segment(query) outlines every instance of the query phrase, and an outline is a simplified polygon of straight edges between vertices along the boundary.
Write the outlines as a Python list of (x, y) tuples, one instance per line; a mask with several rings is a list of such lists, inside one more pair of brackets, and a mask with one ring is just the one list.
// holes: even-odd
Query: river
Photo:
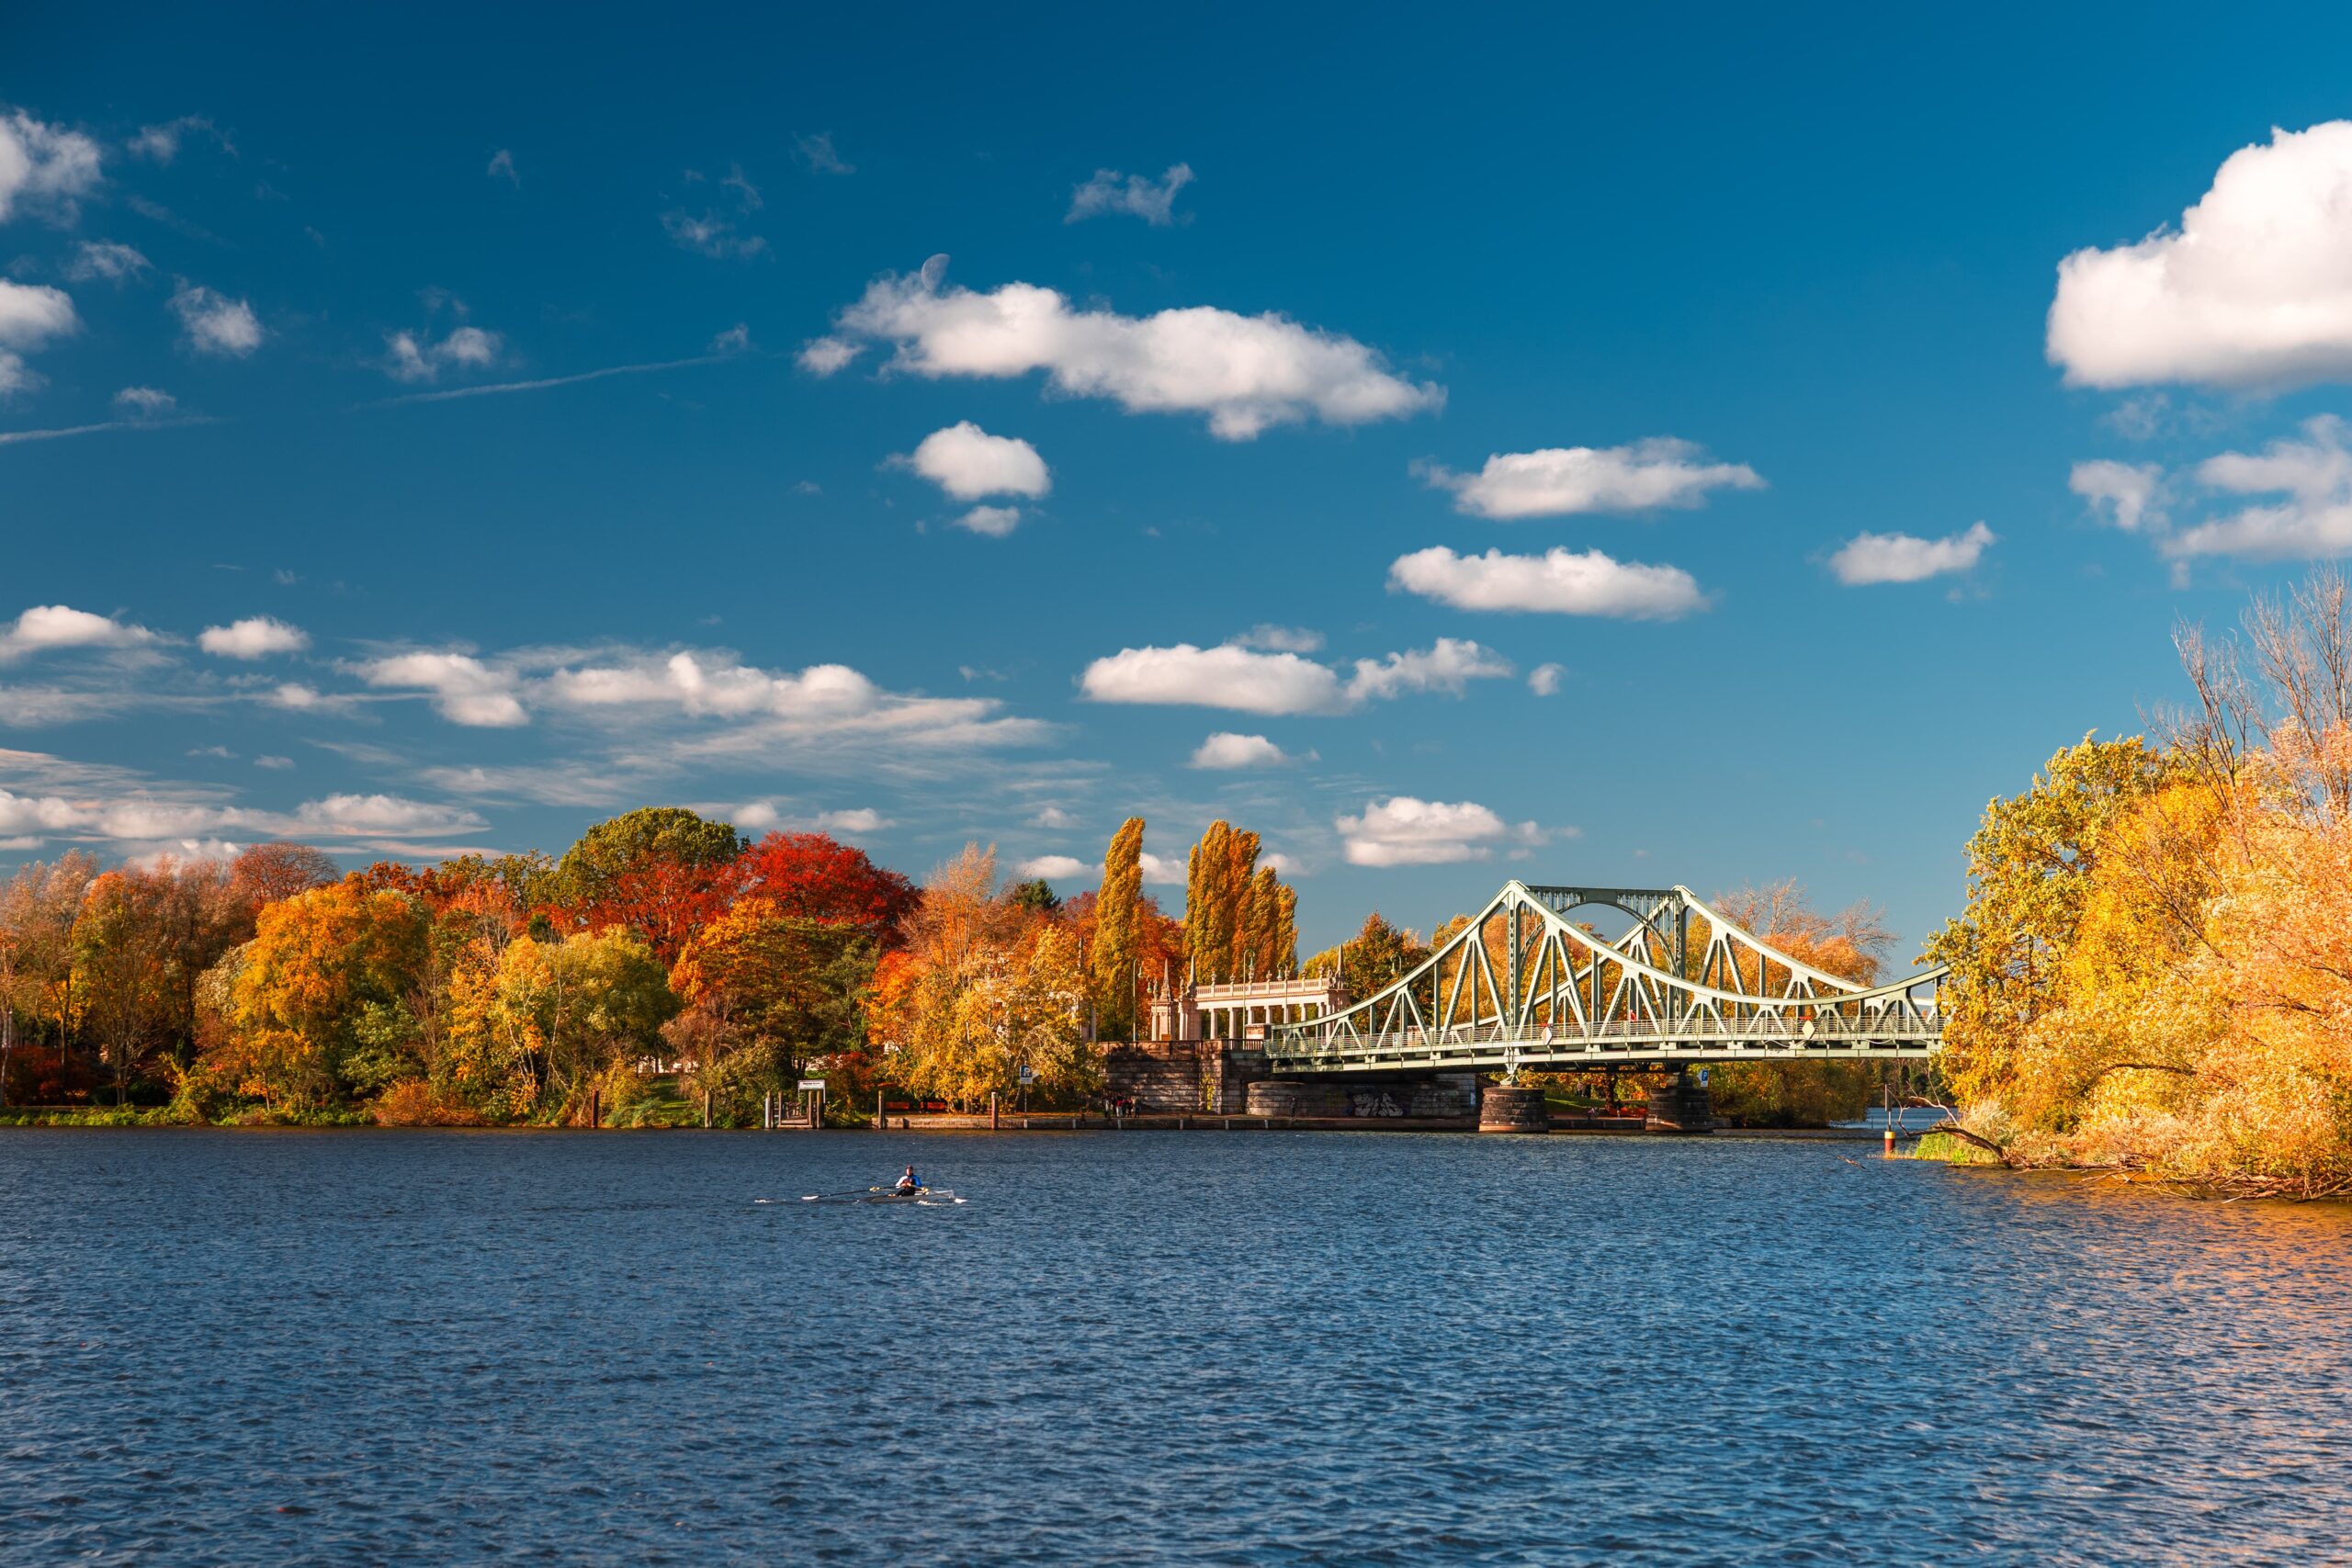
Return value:
[[(2352, 1562), (2352, 1211), (2197, 1201), (2077, 1181), (1879, 1160), (1871, 1144), (1351, 1134), (881, 1134), (154, 1132), (0, 1132), (0, 1561), (200, 1564), (389, 1562), (1094, 1562), (1116, 1556), (1202, 1562), (2065, 1563)], [(908, 1160), (972, 1200), (959, 1208), (821, 1206), (797, 1195), (888, 1179)]]

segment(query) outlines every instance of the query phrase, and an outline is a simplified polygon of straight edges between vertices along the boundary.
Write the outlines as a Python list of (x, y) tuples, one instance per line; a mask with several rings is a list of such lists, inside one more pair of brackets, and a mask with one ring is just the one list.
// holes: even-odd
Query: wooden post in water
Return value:
[(989, 1122), (991, 1131), (1001, 1130), (1000, 1093), (992, 1090), (990, 1096)]
[(875, 1122), (875, 1130), (880, 1131), (887, 1129), (887, 1117), (886, 1090), (877, 1089)]

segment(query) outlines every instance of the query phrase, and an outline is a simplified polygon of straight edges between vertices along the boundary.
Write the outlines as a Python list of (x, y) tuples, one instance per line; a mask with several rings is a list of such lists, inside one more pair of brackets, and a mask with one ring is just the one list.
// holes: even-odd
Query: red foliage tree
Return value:
[(905, 875), (874, 863), (864, 852), (823, 834), (775, 832), (747, 849), (735, 864), (742, 893), (772, 900), (786, 916), (862, 931), (886, 949), (897, 945), (901, 920), (915, 908), (921, 894)]
[(237, 896), (254, 908), (340, 880), (343, 872), (332, 857), (313, 846), (274, 840), (251, 846), (238, 853), (231, 866), (231, 886)]

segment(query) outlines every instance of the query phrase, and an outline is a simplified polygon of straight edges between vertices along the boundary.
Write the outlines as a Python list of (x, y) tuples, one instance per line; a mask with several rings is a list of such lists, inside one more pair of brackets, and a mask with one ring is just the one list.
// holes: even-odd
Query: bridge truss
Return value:
[[(1943, 966), (1886, 985), (1865, 987), (1807, 964), (1733, 924), (1686, 888), (1642, 889), (1531, 886), (1515, 880), (1420, 965), (1362, 1002), (1304, 1022), (1275, 1024), (1265, 1034), (1270, 1067), (1279, 1073), (1416, 1069), (1579, 1070), (1612, 1066), (1656, 1067), (1710, 1062), (1925, 1058), (1941, 1045)], [(1614, 911), (1634, 922), (1624, 935), (1611, 941), (1571, 915), (1585, 909)]]

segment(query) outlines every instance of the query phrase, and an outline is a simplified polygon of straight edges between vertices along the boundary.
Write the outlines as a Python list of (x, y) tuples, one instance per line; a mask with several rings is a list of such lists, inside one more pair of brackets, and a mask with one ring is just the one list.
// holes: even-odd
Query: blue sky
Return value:
[(1502, 877), (1715, 888), (1795, 875), (1824, 903), (1882, 902), (1908, 943), (1959, 907), (1963, 843), (1984, 803), (2086, 730), (2129, 731), (2179, 692), (2168, 636), (2352, 547), (2342, 384), (2352, 376), (2352, 16), (2315, 6), (2276, 28), (2218, 31), (2191, 11), (1973, 12), (1969, 23), (1815, 14), (1202, 12), (1147, 24), (1036, 8), (1023, 21), (925, 7), (665, 20), (592, 9), (560, 32), (500, 10), (53, 11), (14, 20), (0, 73), (0, 854), (199, 852), (285, 833), (365, 859), (562, 845), (612, 809), (663, 801), (722, 809), (745, 827), (828, 826), (915, 875), (975, 837), (1076, 888), (1125, 815), (1170, 860), (1216, 815), (1259, 829), (1297, 875), (1305, 939), (1332, 941), (1373, 906), (1418, 927), (1479, 902)]

